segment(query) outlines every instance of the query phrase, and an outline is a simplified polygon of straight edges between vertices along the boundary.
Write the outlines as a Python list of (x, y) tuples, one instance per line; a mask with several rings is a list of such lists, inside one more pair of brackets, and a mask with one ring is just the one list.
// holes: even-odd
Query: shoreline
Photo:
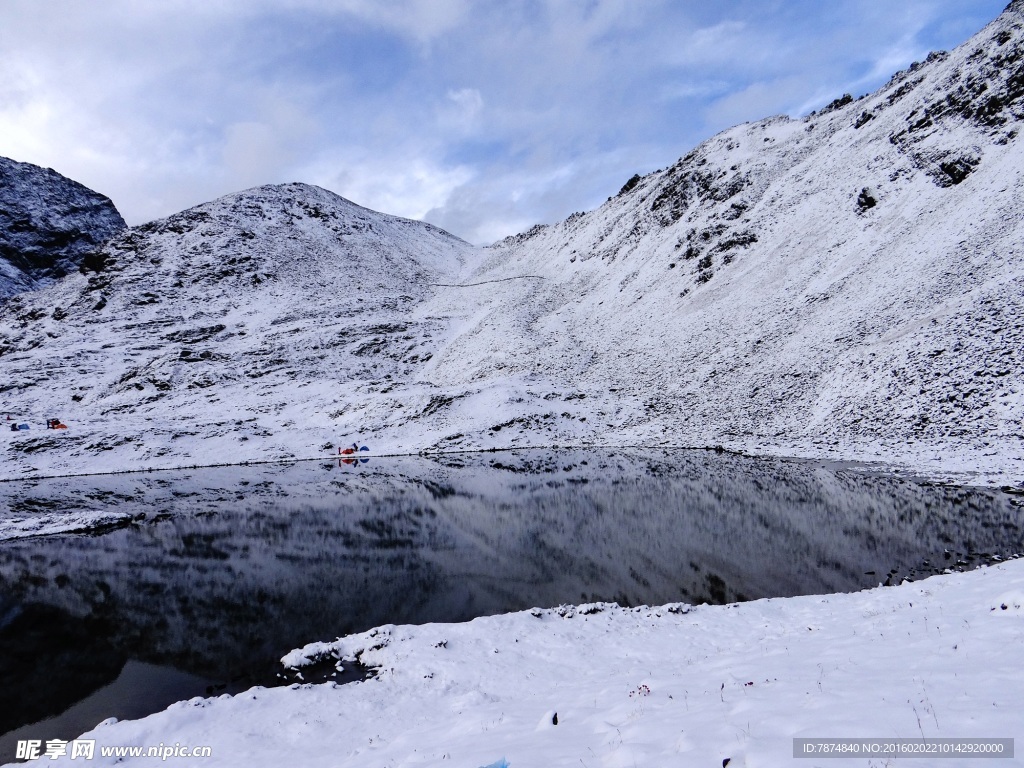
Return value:
[[(451, 450), (398, 450), (362, 455), (353, 458), (383, 459), (416, 457), (430, 459), (451, 456), (506, 453), (521, 451), (565, 451), (634, 452), (679, 451), (712, 452), (759, 460), (772, 460), (817, 465), (827, 468), (893, 476), (935, 485), (996, 489), (1013, 494), (1024, 493), (1024, 459), (1019, 469), (1012, 461), (997, 469), (973, 471), (935, 468), (931, 469), (906, 458), (839, 458), (838, 451), (820, 452), (790, 447), (791, 453), (753, 450), (743, 447), (725, 447), (721, 445), (652, 445), (599, 444), (590, 442), (577, 444), (537, 445), (522, 445)], [(280, 465), (349, 458), (333, 454), (310, 456), (283, 456), (265, 459), (251, 459), (233, 462), (209, 462), (163, 466), (132, 467), (119, 469), (41, 474), (31, 474), (21, 477), (0, 478), (0, 484), (20, 482), (183, 471), (220, 468)], [(976, 476), (979, 472), (987, 472), (979, 483)]]

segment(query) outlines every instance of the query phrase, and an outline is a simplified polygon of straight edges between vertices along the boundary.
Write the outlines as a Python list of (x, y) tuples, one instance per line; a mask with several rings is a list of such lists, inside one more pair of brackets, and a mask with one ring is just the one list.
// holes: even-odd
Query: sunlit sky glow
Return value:
[(631, 176), (669, 165), (702, 140), (736, 123), (778, 114), (803, 115), (847, 91), (860, 96), (932, 50), (955, 47), (1000, 13), (1007, 0), (548, 0), (389, 0), (162, 0), (158, 1), (4, 0), (0, 5), (0, 155), (49, 167), (110, 196), (131, 225), (259, 184), (299, 181), (321, 185), (369, 208), (428, 221), (479, 244), (601, 204)]

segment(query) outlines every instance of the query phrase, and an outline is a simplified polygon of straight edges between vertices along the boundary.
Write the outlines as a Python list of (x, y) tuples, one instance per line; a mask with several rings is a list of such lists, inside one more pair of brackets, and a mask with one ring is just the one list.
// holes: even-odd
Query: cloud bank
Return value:
[(7, 0), (0, 8), (0, 155), (48, 166), (110, 196), (130, 223), (139, 223), (227, 193), (265, 183), (300, 181), (318, 184), (371, 208), (432, 222), (472, 242), (486, 242), (603, 202), (631, 175), (668, 165), (702, 140), (733, 124), (781, 113), (802, 114), (846, 92), (866, 93), (930, 50), (955, 46), (1000, 12), (1005, 0), (837, 0), (833, 2), (740, 0), (710, 4), (617, 0), (470, 3), (466, 0), (249, 0), (80, 3), (76, 0)]

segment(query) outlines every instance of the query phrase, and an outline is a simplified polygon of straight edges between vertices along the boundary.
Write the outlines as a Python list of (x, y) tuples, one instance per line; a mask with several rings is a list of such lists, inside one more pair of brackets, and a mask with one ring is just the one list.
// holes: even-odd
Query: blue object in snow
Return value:
[(29, 430), (30, 428), (28, 424), (19, 424), (18, 427), (19, 430)]
[(483, 766), (482, 768), (510, 768), (510, 765), (504, 757), (495, 762), (487, 766)]

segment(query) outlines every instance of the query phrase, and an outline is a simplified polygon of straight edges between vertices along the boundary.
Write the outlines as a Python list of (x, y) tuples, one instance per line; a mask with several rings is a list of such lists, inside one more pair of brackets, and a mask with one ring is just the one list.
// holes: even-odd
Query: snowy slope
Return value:
[(125, 228), (125, 223), (109, 199), (49, 169), (0, 157), (0, 302), (17, 293), (45, 285), (77, 268), (84, 257), (94, 252), (110, 237)]
[(260, 187), (127, 232), (110, 243), (87, 275), (73, 275), (54, 288), (15, 300), (0, 312), (1, 407), (38, 426), (51, 414), (72, 426), (61, 435), (5, 434), (6, 461), (15, 475), (310, 456), (360, 437), (382, 452), (546, 445), (716, 445), (767, 453), (877, 459), (936, 475), (969, 474), (978, 482), (1017, 482), (1024, 471), (1022, 216), (1024, 149), (1018, 132), (1024, 113), (1024, 4), (1015, 1), (1000, 18), (950, 54), (934, 54), (861, 100), (840, 99), (820, 113), (798, 120), (779, 117), (726, 130), (666, 169), (632, 180), (603, 207), (478, 250), (433, 228), (367, 211), (313, 187)]
[[(920, 466), (953, 466), (952, 448), (963, 449), (964, 465), (995, 462), (1021, 472), (1024, 257), (1021, 247), (1024, 148), (1017, 134), (1024, 111), (1023, 4), (1015, 3), (1003, 16), (950, 55), (938, 54), (898, 75), (878, 92), (797, 121), (781, 117), (736, 127), (707, 142), (669, 168), (635, 181), (599, 210), (512, 238), (494, 248), (478, 279), (533, 273), (545, 279), (508, 282), (487, 295), (494, 305), (461, 340), (460, 352), (480, 365), (471, 376), (497, 377), (530, 370), (558, 373), (557, 382), (600, 398), (615, 390), (606, 418), (590, 420), (594, 440), (718, 444), (736, 447), (910, 460)], [(456, 364), (444, 374), (459, 376)]]
[[(444, 282), (457, 272), (471, 246), (429, 225), (375, 213), (318, 188), (295, 184), (249, 190), (122, 233), (82, 270), (47, 291), (12, 299), (2, 311), (7, 340), (0, 342), (6, 381), (3, 406), (36, 430), (9, 436), (9, 445), (25, 458), (18, 468), (26, 471), (34, 453), (52, 451), (54, 465), (76, 467), (75, 457), (99, 456), (89, 468), (101, 469), (169, 459), (170, 463), (228, 462), (319, 451), (335, 420), (356, 402), (365, 383), (414, 378), (433, 350), (432, 338), (446, 329), (447, 320), (420, 311), (433, 282)], [(52, 414), (70, 423), (70, 430), (40, 434), (38, 430)], [(306, 423), (324, 423), (314, 444)]]

